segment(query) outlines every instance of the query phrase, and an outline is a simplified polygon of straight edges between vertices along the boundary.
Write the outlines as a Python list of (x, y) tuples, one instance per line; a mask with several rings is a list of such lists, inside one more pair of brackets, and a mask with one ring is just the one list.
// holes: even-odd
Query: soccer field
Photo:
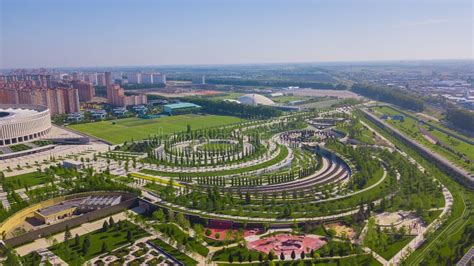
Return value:
[(145, 138), (150, 135), (163, 134), (167, 134), (186, 130), (188, 124), (194, 129), (230, 124), (243, 121), (242, 119), (230, 116), (204, 115), (182, 115), (150, 119), (130, 118), (82, 124), (70, 125), (69, 127), (89, 135), (100, 138), (115, 144), (123, 143), (125, 141), (136, 140)]

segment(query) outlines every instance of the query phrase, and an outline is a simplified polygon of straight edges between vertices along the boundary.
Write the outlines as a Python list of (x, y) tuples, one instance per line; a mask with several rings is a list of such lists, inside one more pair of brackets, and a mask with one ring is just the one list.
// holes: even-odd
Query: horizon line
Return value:
[(27, 70), (44, 68), (45, 69), (65, 69), (96, 68), (118, 68), (141, 67), (195, 67), (218, 66), (240, 66), (263, 65), (289, 65), (293, 64), (297, 65), (310, 64), (335, 64), (339, 63), (343, 64), (352, 63), (387, 63), (391, 62), (393, 63), (400, 62), (398, 63), (409, 62), (419, 62), (442, 61), (474, 61), (474, 57), (472, 58), (444, 58), (422, 59), (380, 59), (358, 60), (338, 60), (316, 61), (304, 61), (282, 62), (264, 62), (242, 63), (215, 63), (201, 64), (193, 63), (185, 64), (177, 64), (137, 65), (107, 65), (99, 66), (101, 65), (91, 66), (59, 66), (55, 67), (51, 66), (29, 67), (14, 67), (0, 68), (1, 71), (8, 70), (16, 70), (23, 69)]

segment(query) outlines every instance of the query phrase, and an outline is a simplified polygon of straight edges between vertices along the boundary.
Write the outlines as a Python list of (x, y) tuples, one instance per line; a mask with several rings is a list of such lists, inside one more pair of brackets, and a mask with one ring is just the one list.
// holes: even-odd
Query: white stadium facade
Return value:
[(4, 105), (0, 104), (0, 146), (7, 146), (34, 140), (44, 136), (51, 130), (51, 117), (49, 109), (44, 107), (29, 105)]

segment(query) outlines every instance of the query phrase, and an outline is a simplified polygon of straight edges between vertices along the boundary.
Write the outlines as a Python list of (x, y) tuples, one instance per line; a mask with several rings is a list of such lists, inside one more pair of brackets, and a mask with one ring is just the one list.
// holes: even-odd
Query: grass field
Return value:
[[(471, 202), (474, 202), (474, 194), (461, 185), (442, 173), (433, 163), (428, 161), (423, 158), (414, 150), (389, 134), (368, 120), (364, 118), (362, 119), (373, 128), (374, 128), (400, 148), (411, 156), (430, 172), (450, 190), (453, 196), (454, 201), (451, 213), (448, 218), (438, 230), (428, 236), (427, 240), (406, 259), (406, 265), (419, 265), (423, 261), (428, 265), (435, 265), (438, 252), (442, 247), (447, 255), (441, 259), (444, 263), (449, 256), (454, 256), (455, 248), (459, 246), (459, 242), (462, 238), (464, 231), (469, 224), (472, 224), (473, 218)], [(431, 256), (433, 251), (436, 251), (435, 257)]]
[(117, 144), (132, 140), (142, 139), (151, 135), (168, 134), (186, 130), (188, 124), (194, 129), (237, 123), (243, 121), (240, 118), (228, 116), (206, 115), (181, 115), (151, 119), (129, 118), (110, 121), (105, 121), (90, 123), (71, 125), (69, 127), (89, 135), (103, 139), (112, 143)]
[(112, 250), (124, 245), (131, 244), (127, 240), (127, 233), (129, 229), (132, 233), (132, 242), (138, 239), (149, 235), (147, 232), (130, 222), (125, 220), (120, 222), (123, 222), (122, 229), (118, 230), (111, 228), (104, 232), (102, 229), (80, 236), (80, 243), (83, 243), (86, 236), (90, 236), (90, 247), (85, 254), (80, 246), (76, 246), (74, 239), (69, 240), (68, 243), (64, 243), (58, 244), (50, 248), (51, 251), (68, 263), (75, 263), (79, 255), (86, 260), (96, 257), (103, 253), (101, 250), (103, 242), (105, 242), (110, 250)]
[[(472, 164), (465, 161), (456, 154), (438, 145), (433, 144), (424, 137), (418, 126), (418, 122), (414, 119), (410, 117), (405, 117), (404, 121), (387, 121), (392, 125), (413, 139), (435, 152), (445, 157), (452, 162), (457, 165), (464, 168), (469, 171), (473, 171), (474, 167)], [(423, 126), (434, 136), (457, 152), (460, 152), (466, 155), (470, 160), (474, 160), (474, 150), (471, 144), (449, 137), (444, 133), (435, 129), (430, 131), (428, 126)], [(373, 109), (377, 115), (385, 114), (388, 115), (400, 115), (401, 113), (396, 110), (386, 106), (381, 107), (374, 107)]]
[(404, 247), (415, 237), (413, 236), (403, 236), (402, 238), (398, 240), (394, 240), (393, 242), (388, 244), (386, 249), (384, 250), (379, 246), (374, 246), (370, 247), (373, 251), (377, 253), (383, 257), (387, 260), (389, 260), (394, 256)]
[(29, 173), (8, 177), (7, 178), (6, 176), (4, 185), (7, 186), (11, 186), (14, 190), (22, 188), (26, 185), (29, 187), (41, 184), (43, 184), (50, 181), (51, 179), (47, 174), (43, 173), (35, 172), (31, 172), (33, 173)]

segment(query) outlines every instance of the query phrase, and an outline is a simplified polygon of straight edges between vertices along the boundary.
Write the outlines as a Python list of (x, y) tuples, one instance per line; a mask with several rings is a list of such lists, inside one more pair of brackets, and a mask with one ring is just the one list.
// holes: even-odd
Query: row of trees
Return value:
[(230, 115), (245, 118), (267, 118), (276, 117), (282, 115), (282, 111), (272, 107), (268, 106), (253, 106), (219, 100), (211, 100), (200, 98), (193, 98), (195, 97), (187, 99), (187, 100), (198, 105), (202, 107), (201, 111), (207, 113), (211, 114), (226, 115)]
[(453, 124), (455, 126), (462, 129), (469, 131), (474, 132), (474, 112), (459, 108), (452, 107), (447, 109), (446, 116), (446, 121)]
[(424, 107), (423, 100), (416, 95), (408, 91), (400, 89), (387, 87), (379, 85), (360, 84), (359, 83), (352, 85), (352, 91), (353, 91), (366, 97), (376, 100), (386, 102), (402, 107), (413, 110), (418, 112), (423, 111)]
[(248, 86), (274, 87), (283, 87), (296, 86), (305, 88), (320, 89), (327, 89), (346, 90), (347, 86), (343, 84), (335, 84), (323, 82), (303, 81), (297, 81), (275, 80), (262, 80), (240, 79), (214, 79), (206, 79), (206, 82), (210, 84), (223, 84), (227, 85)]

